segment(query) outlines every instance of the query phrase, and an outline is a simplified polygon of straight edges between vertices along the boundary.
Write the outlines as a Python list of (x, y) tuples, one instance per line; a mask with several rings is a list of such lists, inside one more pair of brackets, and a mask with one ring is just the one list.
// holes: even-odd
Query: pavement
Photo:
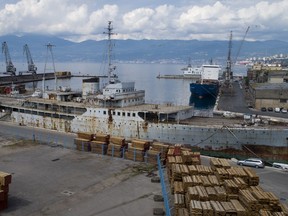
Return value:
[[(142, 216), (153, 215), (153, 208), (164, 208), (163, 202), (155, 202), (153, 198), (156, 195), (162, 194), (160, 183), (151, 183), (151, 177), (147, 175), (151, 167), (143, 163), (139, 163), (128, 160), (73, 150), (56, 146), (43, 145), (31, 142), (7, 139), (2, 136), (0, 140), (0, 170), (12, 174), (12, 182), (9, 187), (8, 208), (0, 213), (3, 216), (39, 216), (43, 215), (47, 216), (51, 215), (64, 216), (108, 216), (115, 215), (119, 216), (134, 215)], [(157, 174), (156, 170), (153, 174)]]

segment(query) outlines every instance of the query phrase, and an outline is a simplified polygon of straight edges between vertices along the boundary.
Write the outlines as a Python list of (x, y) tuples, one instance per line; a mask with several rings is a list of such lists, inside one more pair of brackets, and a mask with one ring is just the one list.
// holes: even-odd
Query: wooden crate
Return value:
[(11, 184), (12, 180), (12, 175), (9, 173), (4, 172), (0, 171), (0, 185), (6, 186), (7, 185)]
[(181, 208), (185, 208), (185, 198), (183, 194), (179, 194), (175, 193), (174, 196), (174, 205), (175, 209)]

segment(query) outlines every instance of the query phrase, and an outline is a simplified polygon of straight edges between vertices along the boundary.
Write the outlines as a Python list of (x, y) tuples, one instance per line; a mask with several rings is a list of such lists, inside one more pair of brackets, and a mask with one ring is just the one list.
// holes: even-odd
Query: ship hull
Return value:
[(219, 88), (219, 84), (217, 83), (190, 83), (190, 90), (191, 94), (200, 98), (212, 96), (215, 97), (218, 95)]
[(163, 123), (159, 122), (155, 123), (145, 121), (125, 120), (109, 118), (102, 118), (84, 115), (77, 116), (71, 120), (65, 120), (57, 118), (40, 116), (26, 113), (12, 112), (11, 116), (13, 122), (29, 126), (55, 130), (59, 131), (76, 133), (81, 132), (110, 134), (110, 136), (121, 136), (126, 138), (127, 140), (135, 138), (152, 140), (156, 140), (161, 142), (173, 144), (178, 143), (198, 149), (202, 151), (219, 152), (230, 152), (232, 156), (236, 157), (251, 154), (252, 150), (257, 156), (269, 159), (288, 160), (287, 147), (288, 133), (288, 129), (247, 128), (239, 127), (227, 128), (229, 127), (199, 126), (177, 123)]

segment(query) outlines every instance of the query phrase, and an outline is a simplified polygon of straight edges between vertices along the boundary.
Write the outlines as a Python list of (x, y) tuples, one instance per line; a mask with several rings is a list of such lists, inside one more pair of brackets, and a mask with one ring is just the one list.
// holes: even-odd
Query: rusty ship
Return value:
[(193, 116), (194, 112), (194, 106), (175, 106), (171, 104), (149, 104), (145, 103), (145, 90), (135, 90), (135, 82), (122, 82), (113, 76), (115, 68), (111, 62), (111, 53), (112, 49), (111, 38), (113, 28), (111, 22), (109, 22), (107, 32), (109, 44), (108, 51), (108, 83), (101, 90), (98, 77), (83, 80), (81, 93), (65, 89), (58, 91), (46, 91), (42, 92), (42, 97), (26, 97), (19, 98), (15, 97), (1, 96), (1, 102), (0, 107), (3, 113), (10, 116), (12, 122), (22, 125), (41, 128), (63, 132), (76, 133), (80, 132), (109, 134), (112, 136), (121, 136), (127, 139), (137, 138), (141, 139), (152, 140), (173, 144), (177, 143), (189, 146), (201, 151), (225, 152), (234, 155), (240, 155), (255, 154), (263, 158), (282, 160), (288, 160), (288, 129), (284, 126), (275, 127), (243, 126), (239, 121), (235, 122), (214, 118), (205, 118), (201, 120)]

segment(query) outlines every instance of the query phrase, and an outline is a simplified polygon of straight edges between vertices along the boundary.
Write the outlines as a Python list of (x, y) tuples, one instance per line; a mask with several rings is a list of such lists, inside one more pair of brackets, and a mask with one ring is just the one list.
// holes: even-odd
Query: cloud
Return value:
[(0, 3), (0, 35), (13, 34), (25, 34), (29, 33), (58, 35), (62, 37), (77, 41), (89, 39), (94, 39), (98, 40), (104, 38), (103, 32), (107, 26), (108, 19), (112, 21), (117, 33), (117, 38), (126, 39), (172, 39), (227, 40), (231, 29), (236, 39), (241, 39), (243, 36), (247, 27), (252, 26), (246, 39), (253, 40), (276, 39), (283, 40), (287, 40), (286, 36), (288, 29), (288, 0), (246, 0), (238, 1), (220, 0), (216, 1), (212, 0), (193, 1), (189, 0), (168, 1), (160, 0), (151, 2), (142, 0), (128, 3), (128, 0), (111, 0), (107, 1), (101, 0), (96, 1), (88, 0), (24, 0), (18, 1), (14, 0), (7, 4)]

